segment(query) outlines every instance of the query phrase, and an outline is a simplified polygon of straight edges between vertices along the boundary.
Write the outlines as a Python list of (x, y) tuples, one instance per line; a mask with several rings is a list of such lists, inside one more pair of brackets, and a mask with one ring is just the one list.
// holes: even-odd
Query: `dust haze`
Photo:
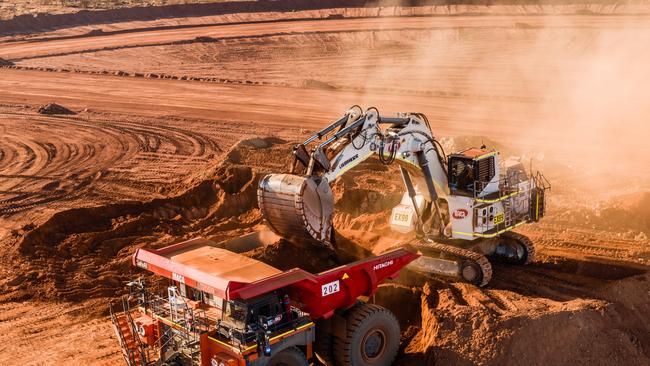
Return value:
[[(349, 71), (348, 84), (363, 85), (368, 92), (362, 95), (365, 106), (377, 104), (376, 93), (403, 90), (414, 92), (432, 91), (434, 96), (425, 107), (437, 135), (480, 135), (517, 149), (523, 157), (550, 169), (557, 168), (558, 178), (568, 172), (577, 177), (572, 183), (597, 190), (610, 189), (623, 183), (639, 184), (650, 175), (649, 149), (647, 142), (650, 132), (647, 117), (650, 113), (650, 98), (646, 90), (650, 80), (650, 28), (635, 22), (602, 27), (584, 26), (579, 16), (554, 19), (549, 24), (531, 25), (516, 20), (506, 21), (498, 28), (467, 27), (426, 29), (397, 32), (400, 20), (384, 25), (384, 31), (373, 31), (358, 39), (357, 48), (340, 68)], [(410, 96), (404, 96), (392, 101), (403, 110), (411, 106)], [(452, 109), (458, 99), (463, 99), (462, 108)], [(390, 105), (383, 113), (393, 113)], [(603, 188), (603, 180), (613, 185)]]

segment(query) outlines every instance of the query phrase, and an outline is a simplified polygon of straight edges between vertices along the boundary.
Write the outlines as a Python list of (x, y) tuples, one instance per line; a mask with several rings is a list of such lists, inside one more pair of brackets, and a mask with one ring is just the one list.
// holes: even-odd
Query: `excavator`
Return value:
[(520, 160), (511, 159), (501, 162), (499, 152), (482, 146), (470, 148), (448, 155), (434, 136), (427, 117), (421, 113), (400, 113), (393, 117), (383, 117), (375, 107), (363, 111), (360, 106), (353, 106), (340, 118), (293, 148), (288, 173), (270, 174), (261, 179), (258, 188), (258, 201), (262, 214), (271, 230), (290, 242), (305, 247), (308, 243), (333, 247), (335, 238), (333, 225), (334, 199), (331, 186), (338, 178), (371, 157), (376, 157), (383, 165), (397, 164), (405, 187), (401, 202), (391, 210), (390, 229), (403, 234), (416, 234), (407, 244), (422, 255), (408, 266), (417, 271), (486, 287), (493, 273), (490, 260), (517, 265), (526, 265), (534, 260), (535, 247), (529, 238), (512, 230), (524, 224), (538, 221), (544, 216), (546, 192), (551, 188), (549, 182), (540, 172), (528, 173)]

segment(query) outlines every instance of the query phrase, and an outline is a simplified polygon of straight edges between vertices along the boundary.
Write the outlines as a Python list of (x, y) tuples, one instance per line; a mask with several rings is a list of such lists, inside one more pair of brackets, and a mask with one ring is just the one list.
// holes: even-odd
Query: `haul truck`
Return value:
[(381, 282), (397, 276), (403, 267), (418, 258), (418, 254), (402, 248), (316, 274), (297, 269), (283, 271), (238, 253), (252, 248), (250, 244), (259, 240), (260, 233), (256, 233), (221, 246), (201, 237), (159, 249), (138, 249), (132, 259), (135, 266), (169, 280), (169, 285), (163, 295), (147, 288), (141, 279), (129, 283), (130, 295), (123, 300), (124, 311), (116, 312), (111, 304), (111, 318), (127, 365), (191, 365), (214, 366), (274, 365), (305, 366), (317, 358), (326, 365), (390, 365), (396, 356), (400, 337), (399, 323), (388, 309), (360, 300), (372, 296)]

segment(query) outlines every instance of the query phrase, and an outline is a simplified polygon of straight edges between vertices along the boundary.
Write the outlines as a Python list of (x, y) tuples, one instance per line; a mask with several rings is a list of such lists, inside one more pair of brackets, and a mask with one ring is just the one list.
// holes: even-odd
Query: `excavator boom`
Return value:
[[(317, 242), (329, 245), (332, 239), (332, 218), (334, 201), (330, 186), (336, 179), (368, 158), (376, 156), (385, 164), (396, 162), (404, 167), (405, 181), (413, 186), (406, 186), (412, 195), (419, 194), (428, 202), (437, 203), (437, 198), (448, 195), (444, 159), (432, 136), (427, 122), (418, 115), (406, 115), (388, 118), (381, 117), (375, 108), (362, 113), (360, 107), (354, 106), (344, 116), (294, 148), (291, 174), (270, 174), (261, 180), (258, 191), (258, 200), (262, 213), (271, 229), (284, 238), (298, 245)], [(306, 145), (318, 142), (311, 152), (307, 152)], [(417, 186), (427, 189), (416, 193)]]

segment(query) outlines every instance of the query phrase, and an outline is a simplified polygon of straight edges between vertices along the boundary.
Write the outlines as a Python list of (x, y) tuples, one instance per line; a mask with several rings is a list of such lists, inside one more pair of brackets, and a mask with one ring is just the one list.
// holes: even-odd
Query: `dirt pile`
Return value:
[[(504, 301), (502, 306), (511, 308), (501, 315), (486, 306), (485, 296), (467, 297), (461, 300), (451, 289), (439, 290), (437, 295), (424, 295), (422, 299), (422, 329), (408, 346), (407, 353), (415, 352), (423, 360), (430, 362), (435, 359), (435, 365), (522, 365), (572, 364), (577, 365), (609, 365), (613, 363), (631, 365), (646, 365), (650, 360), (646, 351), (639, 343), (638, 337), (644, 335), (634, 323), (639, 317), (633, 310), (609, 305), (605, 301), (576, 299), (569, 302), (526, 305), (524, 301)], [(432, 307), (431, 296), (440, 297)], [(472, 290), (467, 291), (460, 293), (466, 296)], [(594, 343), (603, 346), (594, 348)], [(642, 327), (648, 327), (647, 320)]]
[(332, 85), (322, 81), (311, 79), (305, 79), (298, 83), (298, 87), (314, 89), (327, 90), (332, 90), (336, 89), (336, 87)]
[(624, 228), (632, 230), (638, 230), (646, 235), (646, 240), (650, 233), (650, 192), (636, 194), (634, 197), (630, 197), (627, 202), (612, 204), (600, 210), (598, 221), (593, 223), (599, 227), (615, 227)]
[[(336, 254), (326, 248), (313, 247), (309, 249), (309, 255), (305, 255), (305, 252), (301, 250), (294, 245), (284, 240), (281, 240), (276, 243), (259, 248), (243, 254), (271, 265), (282, 270), (288, 270), (294, 268), (300, 268), (313, 273), (321, 272), (336, 267), (341, 264), (339, 259)], [(260, 230), (268, 230), (264, 225)]]
[[(174, 197), (147, 201), (135, 201), (68, 210), (57, 213), (44, 223), (31, 230), (19, 233), (16, 256), (18, 276), (6, 279), (0, 288), (4, 300), (25, 298), (80, 300), (96, 297), (111, 297), (123, 292), (123, 283), (136, 274), (130, 263), (130, 256), (139, 246), (157, 247), (199, 236), (203, 236), (218, 242), (237, 236), (261, 223), (256, 201), (257, 181), (269, 171), (279, 169), (274, 164), (287, 156), (291, 146), (275, 138), (242, 141), (230, 150), (222, 163), (191, 181), (183, 183), (193, 187)], [(264, 252), (260, 252), (259, 257), (269, 256)], [(282, 246), (278, 251), (286, 253)]]
[(650, 327), (650, 322), (644, 315), (648, 307), (647, 302), (650, 276), (644, 274), (617, 281), (607, 281), (595, 298), (552, 299), (547, 297), (530, 297), (496, 287), (482, 290), (463, 284), (446, 284), (428, 282), (420, 289), (393, 284), (384, 285), (379, 291), (375, 301), (397, 313), (403, 332), (400, 362), (406, 365), (546, 365), (550, 364), (595, 365), (609, 365), (613, 363), (631, 365), (646, 365), (650, 360), (650, 348), (645, 335)]
[(40, 106), (37, 111), (39, 114), (48, 115), (72, 115), (76, 114), (75, 112), (65, 107), (55, 103), (48, 103), (48, 104)]

